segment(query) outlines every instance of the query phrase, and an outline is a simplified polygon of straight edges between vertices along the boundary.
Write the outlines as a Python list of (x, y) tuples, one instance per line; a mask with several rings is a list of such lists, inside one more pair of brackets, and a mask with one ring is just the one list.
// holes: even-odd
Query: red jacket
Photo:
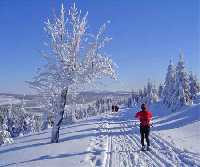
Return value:
[(139, 119), (140, 120), (140, 124), (143, 126), (149, 126), (150, 124), (150, 122), (152, 118), (152, 113), (148, 111), (140, 111), (136, 113), (135, 117)]

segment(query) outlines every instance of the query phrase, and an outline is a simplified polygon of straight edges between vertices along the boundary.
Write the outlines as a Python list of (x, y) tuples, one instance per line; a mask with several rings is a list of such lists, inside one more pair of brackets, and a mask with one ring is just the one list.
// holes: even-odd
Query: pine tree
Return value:
[(153, 84), (152, 93), (152, 98), (153, 102), (154, 102), (158, 101), (159, 97), (158, 92), (158, 90), (155, 84)]
[(176, 110), (179, 107), (184, 106), (182, 105), (190, 104), (191, 101), (189, 87), (189, 79), (187, 71), (186, 73), (185, 65), (182, 52), (181, 54), (180, 52), (180, 57), (178, 63), (176, 67), (176, 75), (175, 86), (175, 90), (172, 97), (173, 97), (173, 104)]
[(13, 138), (12, 140), (9, 130), (8, 132), (8, 128), (6, 124), (5, 123), (1, 125), (0, 123), (0, 145), (5, 144), (13, 143)]
[(200, 90), (200, 84), (196, 76), (191, 72), (190, 71), (189, 77), (189, 81), (190, 93), (190, 97), (193, 101), (196, 97), (198, 92), (199, 94)]
[(170, 60), (170, 64), (168, 66), (167, 73), (165, 79), (164, 86), (162, 94), (163, 99), (163, 103), (169, 107), (172, 105), (171, 97), (172, 97), (175, 87), (175, 80), (176, 74), (175, 67), (172, 62), (172, 60)]
[(160, 83), (158, 90), (158, 97), (161, 98), (162, 96), (163, 91), (164, 87), (161, 83)]
[(132, 97), (128, 97), (128, 105), (127, 103), (129, 109), (130, 108), (133, 106), (133, 101)]

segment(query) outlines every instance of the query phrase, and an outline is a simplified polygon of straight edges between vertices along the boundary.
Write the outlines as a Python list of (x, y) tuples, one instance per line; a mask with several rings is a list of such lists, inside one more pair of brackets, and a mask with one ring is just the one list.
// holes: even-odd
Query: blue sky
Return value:
[(112, 42), (107, 46), (106, 50), (112, 57), (119, 67), (119, 81), (106, 81), (107, 86), (104, 88), (111, 90), (124, 90), (143, 87), (149, 78), (156, 83), (163, 81), (165, 76), (170, 57), (176, 63), (178, 59), (179, 50), (181, 49), (185, 56), (186, 66), (188, 70), (192, 70), (200, 79), (200, 69), (198, 43), (199, 34), (198, 31), (199, 7), (198, 0), (165, 0), (167, 1), (155, 0), (151, 1), (147, 0), (77, 0), (79, 1), (63, 0), (0, 0), (0, 77), (0, 92), (30, 93), (30, 90), (25, 82), (33, 77), (37, 67), (42, 64), (42, 60), (38, 51), (45, 49), (43, 43), (46, 39), (46, 35), (43, 29), (44, 22), (48, 18), (52, 16), (53, 11), (59, 12), (62, 1), (67, 9), (74, 1), (83, 13), (88, 11), (89, 28), (92, 32), (96, 32), (99, 26), (108, 20), (112, 21), (108, 28), (108, 35), (113, 38)]

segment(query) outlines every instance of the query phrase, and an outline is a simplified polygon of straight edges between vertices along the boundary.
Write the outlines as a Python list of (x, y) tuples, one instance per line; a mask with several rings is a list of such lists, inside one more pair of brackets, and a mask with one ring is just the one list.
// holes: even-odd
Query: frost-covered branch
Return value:
[(106, 44), (112, 39), (106, 36), (106, 24), (102, 25), (96, 35), (89, 33), (87, 24), (89, 23), (87, 19), (88, 13), (83, 15), (74, 4), (69, 10), (70, 11), (66, 12), (63, 6), (61, 7), (60, 16), (49, 19), (45, 23), (45, 30), (48, 35), (48, 42), (44, 43), (48, 47), (48, 51), (42, 55), (45, 59), (46, 63), (43, 67), (38, 69), (36, 76), (34, 77), (32, 81), (28, 82), (30, 86), (38, 92), (43, 98), (42, 102), (44, 105), (46, 110), (51, 111), (57, 113), (59, 109), (54, 106), (58, 106), (59, 100), (62, 93), (65, 89), (69, 93), (75, 90), (77, 91), (82, 89), (84, 86), (82, 85), (87, 85), (105, 77), (117, 78), (116, 70), (116, 66), (111, 59), (103, 50)]

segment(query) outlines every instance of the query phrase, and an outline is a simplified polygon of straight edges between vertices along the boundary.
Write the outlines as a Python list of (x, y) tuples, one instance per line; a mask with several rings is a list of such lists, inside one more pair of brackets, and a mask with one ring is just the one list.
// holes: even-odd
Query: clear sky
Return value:
[(43, 29), (44, 21), (53, 15), (53, 11), (58, 12), (63, 1), (66, 9), (75, 1), (77, 5), (83, 12), (89, 11), (89, 29), (94, 33), (100, 25), (108, 20), (112, 21), (107, 32), (113, 39), (106, 49), (106, 50), (112, 57), (119, 67), (119, 74), (120, 80), (116, 82), (111, 81), (107, 81), (106, 89), (119, 90), (125, 90), (135, 88), (142, 88), (149, 78), (157, 83), (163, 81), (170, 58), (176, 63), (178, 58), (180, 48), (185, 56), (186, 66), (188, 70), (192, 70), (200, 79), (200, 69), (198, 44), (199, 34), (199, 27), (198, 23), (199, 15), (199, 7), (198, 0), (130, 0), (80, 0), (76, 1), (66, 0), (0, 0), (0, 92), (27, 93), (31, 91), (25, 82), (33, 77), (37, 67), (42, 64), (42, 60), (38, 51), (45, 49), (43, 43), (47, 37)]

